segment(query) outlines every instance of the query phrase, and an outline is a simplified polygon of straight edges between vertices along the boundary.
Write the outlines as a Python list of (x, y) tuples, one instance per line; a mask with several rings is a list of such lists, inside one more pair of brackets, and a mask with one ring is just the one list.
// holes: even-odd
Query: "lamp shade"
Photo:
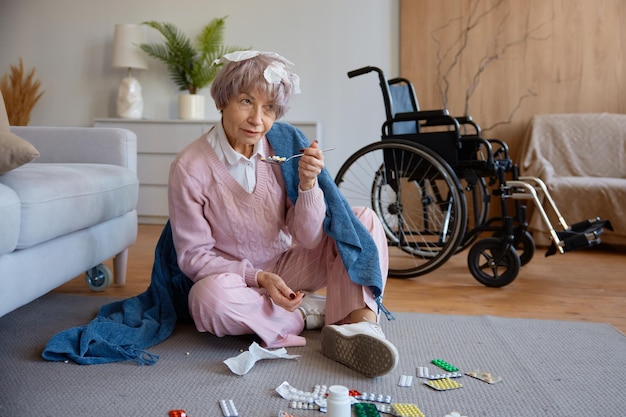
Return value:
[(135, 24), (117, 24), (115, 27), (113, 49), (113, 67), (119, 68), (148, 69), (147, 61), (147, 57), (139, 47), (140, 44), (146, 42), (145, 28), (143, 26)]

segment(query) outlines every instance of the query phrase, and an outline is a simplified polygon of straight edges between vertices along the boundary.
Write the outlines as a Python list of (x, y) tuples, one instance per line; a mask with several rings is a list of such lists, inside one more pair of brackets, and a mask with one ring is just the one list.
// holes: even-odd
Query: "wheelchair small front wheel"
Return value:
[(531, 233), (526, 230), (520, 233), (516, 233), (514, 244), (517, 251), (519, 255), (520, 259), (521, 266), (528, 264), (533, 257), (536, 249), (535, 243)]
[(108, 286), (112, 283), (112, 275), (111, 271), (105, 264), (100, 264), (86, 271), (85, 276), (85, 281), (87, 285), (92, 291), (99, 292), (105, 291)]
[[(516, 250), (520, 259), (521, 266), (524, 266), (530, 262), (533, 257), (535, 253), (536, 246), (532, 235), (528, 230), (523, 229), (521, 231), (516, 229), (513, 243)], [(493, 237), (503, 239), (504, 234), (501, 232), (493, 233)]]
[(484, 285), (491, 287), (502, 287), (507, 285), (514, 281), (518, 274), (521, 267), (520, 258), (516, 250), (513, 245), (507, 244), (501, 239), (497, 238), (486, 238), (475, 243), (471, 248), (468, 254), (468, 266), (471, 273), (475, 279)]

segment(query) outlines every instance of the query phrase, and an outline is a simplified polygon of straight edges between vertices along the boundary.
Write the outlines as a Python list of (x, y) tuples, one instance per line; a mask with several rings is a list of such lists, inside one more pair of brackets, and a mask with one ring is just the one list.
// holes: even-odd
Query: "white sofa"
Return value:
[[(622, 246), (626, 244), (626, 115), (622, 114), (596, 113), (588, 114), (548, 114), (534, 116), (529, 125), (521, 154), (520, 170), (522, 175), (538, 177), (544, 180), (563, 217), (569, 225), (592, 218), (598, 217), (611, 222), (614, 231), (606, 231), (599, 237), (603, 243)], [(529, 220), (529, 228), (537, 245), (545, 246), (551, 243), (547, 227), (536, 211), (531, 208), (532, 214)], [(559, 224), (552, 215), (551, 221), (555, 228)]]
[(35, 146), (41, 156), (33, 161), (0, 175), (0, 317), (37, 298), (114, 256), (114, 282), (124, 284), (128, 249), (135, 241), (137, 234), (137, 215), (138, 181), (136, 172), (137, 140), (135, 134), (129, 130), (108, 128), (50, 127), (12, 127), (11, 131)]

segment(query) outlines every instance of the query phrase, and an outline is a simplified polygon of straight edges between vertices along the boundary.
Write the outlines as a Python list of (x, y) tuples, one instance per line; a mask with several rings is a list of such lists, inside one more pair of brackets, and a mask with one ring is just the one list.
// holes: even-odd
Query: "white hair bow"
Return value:
[(279, 84), (282, 82), (289, 83), (293, 88), (293, 93), (297, 94), (301, 92), (300, 87), (300, 81), (299, 76), (289, 70), (286, 64), (290, 65), (294, 65), (293, 63), (275, 52), (251, 51), (236, 51), (222, 56), (221, 58), (215, 60), (212, 64), (217, 65), (228, 61), (231, 62), (238, 62), (253, 58), (260, 55), (264, 55), (276, 58), (279, 60), (278, 61), (274, 61), (268, 65), (264, 71), (264, 77), (269, 84)]

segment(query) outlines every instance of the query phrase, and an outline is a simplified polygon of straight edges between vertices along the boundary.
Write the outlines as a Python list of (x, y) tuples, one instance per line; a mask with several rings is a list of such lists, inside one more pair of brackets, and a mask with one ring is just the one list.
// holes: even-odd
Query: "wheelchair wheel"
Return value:
[[(535, 252), (536, 246), (533, 238), (531, 233), (524, 229), (519, 230), (519, 227), (518, 230), (515, 230), (514, 242), (513, 243), (516, 250), (520, 259), (521, 266), (528, 264), (533, 257)], [(503, 238), (503, 232), (497, 232), (492, 236), (501, 239)]]
[(467, 222), (466, 233), (457, 250), (459, 252), (467, 248), (479, 237), (480, 233), (468, 233), (473, 230), (482, 226), (487, 222), (490, 211), (490, 190), (484, 178), (480, 177), (472, 177), (465, 175), (461, 180), (461, 184), (464, 192), (467, 206)]
[(534, 255), (535, 251), (535, 243), (531, 233), (525, 230), (520, 233), (516, 233), (514, 243), (515, 248), (519, 254), (521, 266), (528, 264)]
[(478, 282), (490, 287), (502, 287), (511, 283), (517, 276), (520, 270), (520, 259), (513, 245), (504, 243), (502, 239), (496, 238), (486, 238), (475, 243), (470, 250), (468, 256), (468, 266), (471, 273)]
[(112, 283), (112, 275), (111, 271), (105, 264), (100, 264), (85, 272), (85, 281), (87, 285), (92, 291), (99, 292), (105, 291), (108, 286)]
[(351, 206), (366, 206), (374, 210), (378, 216), (387, 236), (389, 251), (389, 276), (395, 278), (409, 278), (425, 274), (441, 266), (456, 250), (466, 229), (466, 208), (464, 195), (457, 177), (447, 163), (427, 148), (406, 140), (384, 140), (366, 146), (350, 156), (340, 169), (334, 181)]

